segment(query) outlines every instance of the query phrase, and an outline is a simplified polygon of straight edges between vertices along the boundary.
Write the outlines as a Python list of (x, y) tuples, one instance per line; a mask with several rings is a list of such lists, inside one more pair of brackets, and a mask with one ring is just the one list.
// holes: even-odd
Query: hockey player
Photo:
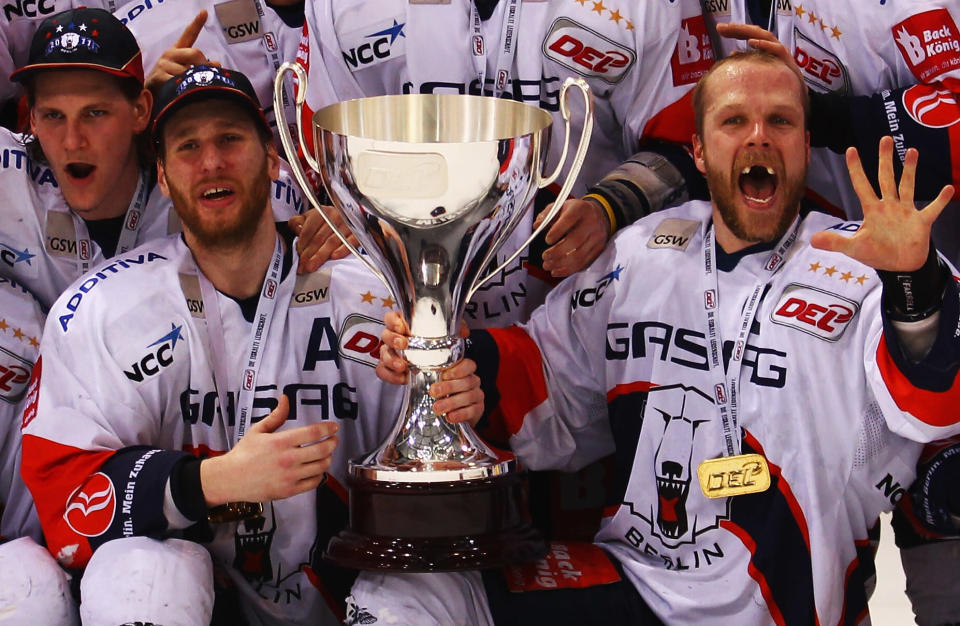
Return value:
[[(618, 474), (604, 523), (596, 538), (601, 554), (563, 545), (534, 567), (483, 574), (485, 595), (477, 575), (435, 575), (432, 580), (363, 574), (354, 587), (355, 613), (368, 625), (390, 613), (412, 623), (441, 622), (460, 613), (506, 625), (536, 618), (549, 623), (584, 623), (600, 615), (612, 623), (856, 624), (866, 616), (863, 561), (868, 529), (881, 511), (889, 510), (914, 475), (921, 442), (957, 433), (960, 425), (953, 407), (960, 398), (960, 341), (954, 332), (960, 318), (956, 277), (929, 242), (931, 225), (955, 191), (948, 185), (924, 211), (915, 211), (913, 197), (917, 151), (908, 151), (899, 187), (893, 173), (893, 140), (880, 144), (880, 197), (875, 196), (852, 149), (846, 158), (866, 218), (861, 225), (816, 213), (798, 214), (809, 154), (804, 87), (790, 67), (770, 54), (754, 52), (721, 60), (701, 82), (693, 99), (699, 122), (693, 153), (710, 186), (712, 202), (692, 202), (645, 219), (618, 235), (591, 268), (559, 286), (524, 328), (472, 332), (473, 353), (482, 375), (497, 379), (501, 428), (520, 459), (533, 467), (576, 466), (614, 449)], [(394, 594), (413, 583), (441, 598), (437, 603)], [(382, 350), (382, 372), (391, 380), (402, 372), (390, 350)], [(463, 607), (464, 587), (489, 603)], [(384, 344), (403, 349), (406, 340), (387, 331)]]
[(43, 536), (32, 498), (20, 477), (20, 430), (22, 409), (32, 366), (36, 358), (44, 316), (38, 303), (24, 287), (6, 279), (0, 279), (0, 403), (0, 624), (38, 623), (65, 626), (78, 624), (78, 617), (70, 592), (67, 576), (43, 547)]
[[(155, 242), (120, 256), (73, 284), (51, 309), (34, 378), (24, 432), (24, 478), (38, 498), (37, 508), (51, 552), (66, 566), (79, 570), (90, 562), (82, 582), (95, 600), (81, 604), (81, 617), (110, 625), (143, 619), (159, 623), (208, 623), (211, 603), (209, 557), (181, 538), (202, 542), (238, 597), (249, 624), (334, 624), (340, 619), (353, 574), (320, 561), (328, 538), (346, 523), (344, 480), (347, 459), (373, 448), (389, 431), (399, 408), (399, 390), (376, 381), (373, 369), (379, 324), (372, 318), (393, 304), (381, 285), (356, 259), (334, 262), (315, 274), (297, 275), (290, 234), (276, 229), (269, 205), (270, 178), (278, 176), (279, 161), (270, 130), (251, 85), (240, 72), (197, 65), (161, 88), (153, 131), (160, 157), (159, 185), (172, 199), (184, 226), (184, 236)], [(439, 396), (463, 391), (436, 404), (456, 418), (458, 407), (477, 402), (478, 382), (468, 361), (450, 371), (459, 378), (439, 383)], [(183, 591), (159, 595), (153, 585), (128, 585), (135, 572), (183, 583)], [(91, 591), (122, 586), (124, 593), (115, 598)]]
[[(46, 309), (64, 288), (96, 264), (144, 242), (180, 230), (169, 203), (155, 187), (154, 162), (144, 132), (149, 124), (152, 96), (144, 88), (139, 46), (128, 29), (102, 9), (76, 9), (47, 18), (36, 33), (29, 63), (12, 76), (25, 84), (30, 105), (31, 135), (22, 136), (0, 129), (0, 184), (9, 198), (0, 227), (0, 274), (28, 287)], [(298, 213), (303, 204), (297, 184), (285, 174), (273, 187), (277, 217), (284, 220)]]

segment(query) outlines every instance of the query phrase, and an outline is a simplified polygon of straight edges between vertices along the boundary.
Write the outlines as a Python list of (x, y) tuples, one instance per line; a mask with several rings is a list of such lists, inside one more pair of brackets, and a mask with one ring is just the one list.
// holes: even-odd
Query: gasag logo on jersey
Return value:
[(377, 366), (382, 343), (380, 339), (384, 326), (382, 321), (359, 314), (350, 314), (344, 321), (339, 333), (339, 346), (338, 351), (341, 357), (373, 367)]
[(39, 270), (39, 263), (35, 260), (36, 254), (31, 252), (28, 247), (24, 247), (22, 250), (8, 244), (0, 243), (0, 263), (18, 276), (24, 276), (32, 278), (37, 277)]
[(663, 248), (682, 250), (686, 249), (692, 237), (700, 227), (700, 222), (676, 218), (667, 218), (661, 221), (650, 238), (647, 242), (647, 247), (652, 249)]
[(16, 354), (0, 346), (0, 400), (13, 404), (19, 401), (25, 393), (31, 377), (32, 363)]
[(960, 67), (960, 33), (949, 11), (941, 8), (916, 14), (893, 26), (891, 30), (895, 41), (908, 66), (920, 82), (927, 83), (944, 73)]
[(147, 353), (124, 370), (124, 374), (128, 379), (137, 383), (143, 382), (147, 377), (152, 377), (173, 363), (176, 345), (179, 341), (184, 339), (182, 332), (182, 325), (171, 324), (171, 329), (166, 334), (147, 346)]
[(290, 304), (290, 307), (302, 307), (328, 301), (331, 276), (331, 271), (328, 269), (320, 269), (318, 271), (297, 276)]
[(65, 511), (63, 517), (71, 529), (78, 534), (88, 537), (95, 537), (101, 535), (109, 529), (113, 521), (116, 507), (116, 498), (114, 484), (106, 474), (99, 472), (92, 475), (67, 498)]
[(133, 5), (127, 12), (125, 16), (116, 15), (124, 25), (134, 20), (145, 11), (153, 8), (161, 4), (166, 0), (144, 0), (144, 2)]
[(406, 36), (404, 32), (405, 22), (401, 23), (394, 19), (376, 23), (346, 34), (341, 39), (341, 52), (345, 61), (352, 70), (375, 66), (392, 58), (405, 55), (406, 49)]
[(217, 17), (228, 44), (239, 43), (259, 38), (261, 34), (261, 24), (256, 5), (251, 0), (231, 0), (219, 3), (214, 6)]
[(56, 8), (56, 4), (55, 0), (14, 0), (16, 1), (6, 3), (3, 7), (4, 15), (9, 22), (12, 21), (14, 16), (23, 17), (37, 17), (41, 15), (49, 15), (55, 12)]
[(713, 50), (703, 16), (699, 15), (692, 18), (683, 19), (671, 63), (673, 82), (674, 86), (694, 84), (707, 72), (712, 65), (714, 59)]
[(593, 287), (575, 290), (571, 295), (571, 310), (575, 311), (579, 308), (589, 308), (595, 305), (603, 296), (607, 287), (614, 281), (618, 281), (624, 268), (618, 265), (615, 269), (600, 278)]
[(568, 18), (558, 18), (551, 26), (542, 45), (542, 51), (544, 56), (575, 72), (588, 78), (597, 78), (611, 84), (619, 82), (633, 66), (636, 60), (635, 51), (600, 34)]
[(829, 92), (846, 96), (851, 90), (849, 78), (845, 67), (837, 55), (817, 44), (795, 27), (794, 32), (795, 42), (794, 59), (800, 69), (806, 83), (812, 88), (822, 92)]
[(829, 342), (834, 342), (840, 339), (849, 324), (859, 311), (859, 304), (853, 301), (833, 293), (793, 282), (785, 288), (771, 314), (771, 321), (777, 324), (791, 327)]
[[(937, 88), (929, 85), (914, 85), (903, 92), (902, 99), (903, 107), (914, 120), (921, 125), (933, 128), (941, 128), (948, 127), (960, 122), (960, 107), (955, 96), (950, 90)], [(895, 115), (896, 108), (895, 104), (891, 102), (892, 107)]]

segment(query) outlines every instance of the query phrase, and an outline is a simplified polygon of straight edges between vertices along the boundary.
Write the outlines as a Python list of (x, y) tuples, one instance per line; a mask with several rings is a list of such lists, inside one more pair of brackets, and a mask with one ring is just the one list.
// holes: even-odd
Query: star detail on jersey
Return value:
[(832, 32), (831, 36), (836, 39), (838, 40), (840, 39), (842, 34), (843, 34), (837, 26), (833, 26), (835, 27), (832, 27)]
[(818, 18), (812, 11), (809, 11), (808, 14), (808, 19), (810, 24), (815, 24)]
[(857, 276), (856, 281), (859, 285), (863, 285), (868, 279), (867, 275), (862, 275), (858, 277)]
[(833, 275), (837, 270), (836, 266), (832, 266), (824, 269), (824, 274), (832, 277)]
[(612, 10), (614, 11), (610, 11), (610, 15), (609, 19), (619, 24), (620, 20), (624, 18), (623, 17), (618, 10)]
[(592, 11), (593, 11), (601, 15), (606, 8), (603, 4), (602, 0), (601, 1), (593, 2), (593, 6)]
[(386, 298), (380, 298), (383, 307), (388, 309), (392, 309), (397, 303), (389, 296)]
[(802, 6), (798, 4), (795, 9), (796, 15), (799, 17), (803, 17), (806, 11), (805, 10)]
[(821, 266), (818, 262), (814, 262), (816, 263), (810, 264), (809, 271), (813, 272), (817, 272), (819, 270)]
[(0, 330), (4, 331), (4, 332), (9, 328), (9, 324), (7, 323), (5, 319), (0, 319)]
[(368, 291), (368, 292), (361, 294), (361, 301), (364, 303), (373, 303), (375, 298), (376, 297), (372, 294), (373, 293)]
[(177, 326), (171, 322), (171, 331), (147, 347), (151, 347), (165, 343), (169, 341), (171, 343), (170, 350), (176, 349), (175, 348), (177, 341), (182, 340), (182, 326)]
[(848, 272), (843, 272), (841, 276), (840, 275), (840, 280), (842, 280), (845, 282), (849, 282), (849, 280), (853, 278), (853, 277), (852, 273)]
[(397, 37), (406, 37), (403, 31), (405, 24), (399, 24), (394, 18), (392, 27), (367, 35), (367, 37), (390, 36), (390, 44), (393, 44)]

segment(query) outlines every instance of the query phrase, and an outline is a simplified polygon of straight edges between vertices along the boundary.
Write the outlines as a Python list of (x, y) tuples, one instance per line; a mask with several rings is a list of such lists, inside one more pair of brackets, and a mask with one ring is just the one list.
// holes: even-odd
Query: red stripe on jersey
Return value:
[(754, 541), (744, 529), (735, 523), (729, 520), (720, 520), (720, 526), (738, 537), (751, 554), (751, 558), (748, 564), (748, 573), (758, 584), (765, 600), (769, 611), (775, 623), (781, 626), (785, 626), (786, 622), (779, 607), (774, 600), (772, 591), (765, 577), (753, 564), (753, 556), (755, 555), (756, 545)]
[(325, 478), (328, 488), (341, 500), (346, 504), (348, 501), (348, 493), (345, 487), (341, 484), (329, 473), (327, 473)]
[(204, 458), (220, 456), (226, 453), (226, 450), (216, 450), (212, 449), (205, 444), (201, 444), (194, 446), (187, 444), (183, 444), (182, 450), (198, 458)]
[(809, 187), (805, 191), (805, 197), (809, 199), (822, 209), (837, 218), (846, 220), (847, 217), (843, 209), (835, 205)]
[(808, 527), (802, 509), (797, 501), (787, 480), (783, 477), (781, 468), (768, 459), (757, 439), (748, 431), (744, 431), (744, 438), (747, 444), (764, 457), (767, 461), (771, 476), (778, 478), (777, 482), (778, 488), (785, 499), (788, 506), (792, 513), (804, 539), (808, 552), (810, 551), (810, 543)]
[(87, 537), (76, 532), (66, 520), (67, 504), (73, 494), (84, 485), (115, 452), (85, 450), (62, 444), (30, 434), (24, 434), (22, 441), (22, 456), (21, 475), (34, 496), (36, 507), (49, 551), (56, 557), (73, 552), (72, 558), (60, 561), (67, 567), (80, 568), (86, 565), (93, 552)]
[(607, 393), (607, 400), (608, 404), (618, 397), (635, 393), (641, 393), (649, 391), (657, 385), (646, 381), (637, 381), (632, 383), (622, 384), (617, 385), (609, 391)]
[(655, 139), (683, 145), (690, 145), (692, 138), (696, 131), (691, 89), (681, 98), (663, 109), (647, 122), (641, 135), (641, 140)]
[(605, 518), (613, 517), (619, 509), (621, 505), (617, 504), (618, 505), (611, 505), (604, 508), (601, 515)]
[(339, 623), (346, 623), (346, 611), (343, 603), (344, 598), (338, 597), (326, 586), (318, 575), (310, 565), (303, 564), (301, 569), (307, 577), (310, 583), (318, 590), (327, 606), (336, 617)]
[(888, 390), (898, 407), (928, 425), (938, 427), (950, 426), (960, 421), (960, 414), (956, 411), (960, 404), (960, 371), (954, 378), (951, 388), (942, 392), (929, 391), (915, 387), (900, 371), (889, 352), (884, 336), (881, 336), (877, 350), (876, 359), (879, 370)]
[(544, 402), (547, 398), (547, 390), (543, 370), (541, 354), (536, 344), (523, 329), (516, 327), (503, 329), (488, 329), (489, 333), (498, 346), (499, 362), (496, 384), (501, 397), (499, 406), (505, 427), (510, 437), (520, 431), (525, 415)]

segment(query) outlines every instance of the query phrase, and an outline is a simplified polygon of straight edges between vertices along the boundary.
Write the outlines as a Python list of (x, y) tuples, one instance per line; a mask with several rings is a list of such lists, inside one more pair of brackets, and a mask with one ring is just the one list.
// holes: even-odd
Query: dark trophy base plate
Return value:
[(440, 483), (406, 483), (379, 481), (356, 477), (348, 478), (350, 526), (330, 541), (323, 557), (341, 566), (361, 570), (385, 570), (420, 572), (496, 568), (514, 563), (540, 559), (547, 553), (548, 544), (530, 523), (522, 477), (514, 472), (492, 478)]

